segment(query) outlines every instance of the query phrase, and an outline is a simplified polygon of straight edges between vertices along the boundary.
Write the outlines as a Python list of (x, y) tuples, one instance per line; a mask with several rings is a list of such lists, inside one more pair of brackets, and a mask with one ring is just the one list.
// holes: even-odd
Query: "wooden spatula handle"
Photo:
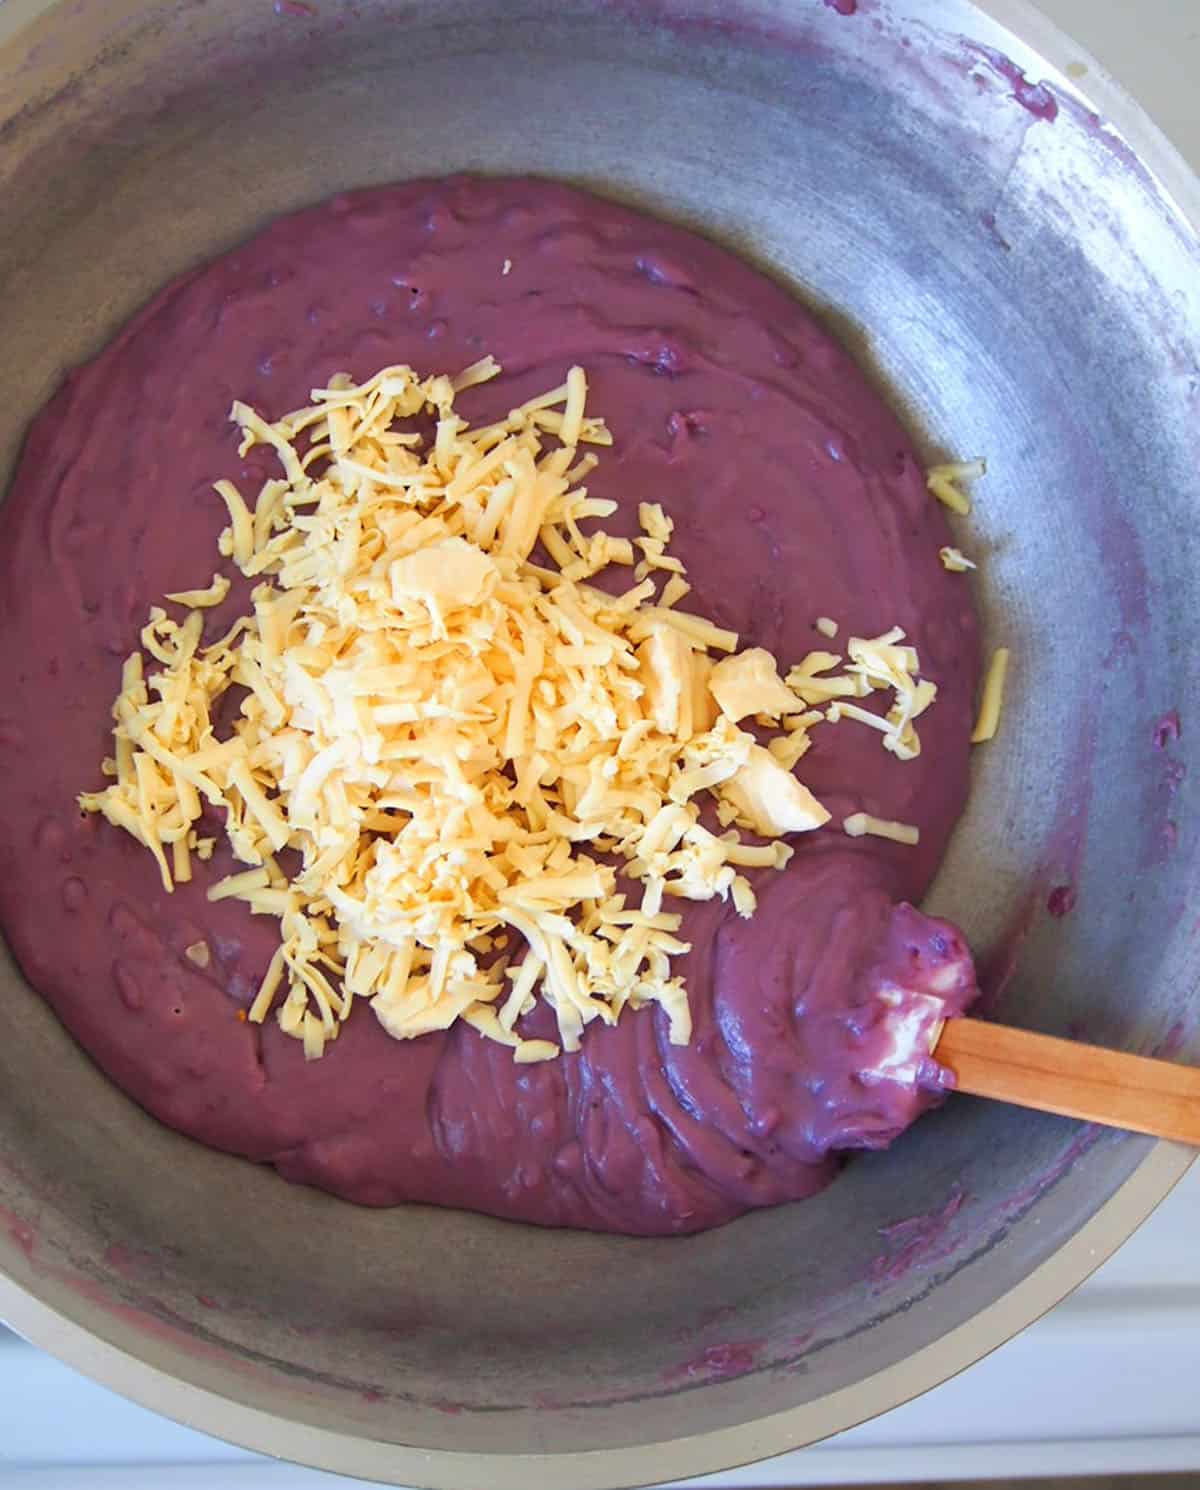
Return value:
[(936, 1059), (956, 1075), (957, 1090), (1026, 1107), (1200, 1146), (1200, 1069), (1123, 1053), (966, 1018), (948, 1020), (935, 1048)]

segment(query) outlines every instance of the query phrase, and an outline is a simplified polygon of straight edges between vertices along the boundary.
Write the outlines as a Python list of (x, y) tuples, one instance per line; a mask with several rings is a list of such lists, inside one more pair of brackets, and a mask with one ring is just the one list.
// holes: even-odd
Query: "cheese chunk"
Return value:
[(774, 657), (766, 649), (754, 648), (721, 660), (713, 667), (708, 686), (722, 713), (734, 723), (749, 715), (763, 714), (774, 718), (795, 711), (798, 706), (797, 696), (780, 678)]
[(496, 565), (488, 556), (462, 538), (454, 537), (426, 547), (395, 561), (390, 570), (392, 594), (397, 601), (412, 598), (423, 601), (436, 616), (455, 606), (477, 606), (492, 591), (497, 579)]
[(830, 814), (792, 773), (783, 768), (769, 750), (756, 745), (751, 747), (748, 760), (721, 788), (721, 796), (737, 809), (739, 820), (744, 820), (751, 830), (763, 836), (774, 837), (796, 832), (808, 832), (818, 829), (830, 820)]
[(663, 734), (690, 738), (693, 732), (692, 722), (693, 682), (692, 649), (681, 632), (665, 624), (656, 624), (637, 649), (639, 676), (645, 690), (643, 708)]
[(693, 731), (698, 734), (710, 731), (715, 724), (718, 716), (718, 707), (710, 686), (715, 663), (703, 652), (691, 652), (691, 699)]

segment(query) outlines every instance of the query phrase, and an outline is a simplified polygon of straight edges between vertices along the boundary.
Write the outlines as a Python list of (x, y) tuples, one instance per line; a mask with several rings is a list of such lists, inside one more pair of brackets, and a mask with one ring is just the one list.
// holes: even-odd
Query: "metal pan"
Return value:
[[(1004, 1018), (1136, 1049), (1197, 1054), (1195, 777), (1165, 776), (1155, 722), (1169, 711), (1196, 716), (1200, 189), (1146, 117), (1044, 19), (1019, 0), (740, 0), (520, 0), (363, 0), (359, 5), (231, 0), (7, 0), (0, 12), (0, 463), (10, 465), (27, 421), (67, 366), (91, 352), (163, 280), (239, 239), (269, 216), (349, 185), (466, 168), (566, 176), (702, 227), (781, 275), (852, 343), (909, 419), (926, 454), (987, 452), (992, 470), (975, 524), (987, 625), (1019, 658), (1003, 746), (979, 754), (974, 795), (932, 903), (967, 927)], [(958, 1099), (885, 1154), (856, 1161), (825, 1195), (692, 1239), (655, 1242), (533, 1231), (449, 1211), (358, 1211), (191, 1144), (155, 1124), (101, 1078), (10, 968), (0, 976), (0, 1313), (36, 1342), (151, 1408), (261, 1450), (343, 1472), (413, 1485), (607, 1487), (693, 1474), (793, 1448), (879, 1413), (968, 1365), (1054, 1303), (1127, 1236), (1184, 1171), (1189, 1156), (1166, 1146)], [(1045, 914), (1047, 892), (1069, 882), (1079, 898), (1066, 920)], [(506, 1257), (503, 1293), (482, 1286), (497, 1254)]]

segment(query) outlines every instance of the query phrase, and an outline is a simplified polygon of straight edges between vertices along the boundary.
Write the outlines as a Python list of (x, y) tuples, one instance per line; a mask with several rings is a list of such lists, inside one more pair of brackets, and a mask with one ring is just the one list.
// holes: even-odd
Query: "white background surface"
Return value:
[(1037, 0), (1038, 7), (1096, 58), (1132, 93), (1196, 168), (1200, 170), (1200, 93), (1197, 88), (1197, 68), (1200, 64), (1200, 4), (1195, 0)]
[[(711, 1486), (791, 1486), (1029, 1475), (1200, 1470), (1200, 1174), (1197, 1167), (1134, 1239), (1071, 1299), (997, 1353), (928, 1395), (830, 1443), (741, 1471), (690, 1483)], [(299, 1490), (352, 1482), (263, 1460), (166, 1421), (117, 1398), (0, 1330), (0, 1482), (6, 1490), (80, 1486), (87, 1490), (241, 1490)], [(1043, 0), (1042, 7), (1133, 91), (1195, 166), (1200, 167), (1200, 0)]]

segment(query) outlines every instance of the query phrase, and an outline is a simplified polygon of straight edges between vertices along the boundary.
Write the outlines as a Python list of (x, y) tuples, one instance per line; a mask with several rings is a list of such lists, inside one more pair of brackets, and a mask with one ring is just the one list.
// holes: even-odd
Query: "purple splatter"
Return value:
[(999, 230), (995, 211), (984, 211), (980, 219), (983, 226), (993, 238), (1000, 248), (1007, 252), (1011, 252), (1012, 246)]
[(1047, 901), (1047, 909), (1050, 915), (1058, 919), (1064, 918), (1074, 910), (1077, 903), (1077, 892), (1073, 885), (1061, 885), (1056, 887), (1051, 891)]
[(916, 1265), (927, 1265), (941, 1260), (953, 1251), (954, 1243), (948, 1237), (950, 1225), (966, 1201), (966, 1194), (959, 1186), (955, 1186), (946, 1205), (935, 1212), (903, 1220), (880, 1229), (880, 1235), (889, 1249), (888, 1253), (876, 1259), (871, 1268), (871, 1277), (877, 1281), (895, 1282)]
[(1039, 891), (1030, 891), (1023, 895), (1015, 907), (1008, 923), (995, 942), (977, 957), (977, 977), (981, 995), (975, 1011), (984, 1016), (994, 1011), (1015, 973), (1024, 944), (1033, 926), (1041, 898)]
[(858, 5), (857, 0), (824, 0), (825, 6), (842, 16), (854, 16), (858, 11)]
[(1170, 1060), (1178, 1056), (1187, 1042), (1188, 1030), (1184, 1023), (1177, 1021), (1168, 1031), (1165, 1037), (1150, 1053), (1154, 1058)]
[(708, 1347), (698, 1356), (664, 1372), (664, 1380), (690, 1379), (722, 1380), (743, 1375), (755, 1369), (765, 1342), (760, 1340), (720, 1343)]
[(1177, 846), (1179, 831), (1178, 823), (1167, 816), (1187, 777), (1188, 768), (1185, 762), (1168, 753), (1182, 738), (1181, 720), (1177, 710), (1170, 710), (1154, 724), (1151, 738), (1155, 749), (1159, 754), (1158, 768), (1147, 782), (1146, 836), (1141, 859), (1143, 867), (1163, 864)]
[(1032, 83), (1023, 71), (1009, 58), (999, 51), (980, 45), (974, 45), (969, 49), (983, 59), (993, 71), (1010, 85), (1012, 98), (1037, 120), (1052, 123), (1058, 118), (1059, 104), (1053, 93), (1045, 83)]
[(103, 1259), (106, 1264), (123, 1277), (130, 1278), (156, 1264), (158, 1260), (153, 1253), (132, 1248), (119, 1243), (113, 1243), (106, 1248), (103, 1254)]
[(1163, 751), (1171, 744), (1181, 739), (1182, 733), (1180, 716), (1177, 710), (1172, 710), (1163, 716), (1154, 727), (1153, 740), (1156, 749)]
[(17, 1246), (28, 1260), (32, 1260), (35, 1243), (35, 1232), (32, 1225), (14, 1213), (0, 1208), (0, 1219), (13, 1243)]
[(301, 18), (313, 18), (317, 13), (317, 8), (307, 0), (274, 0), (274, 10), (277, 15)]
[(1092, 1122), (1081, 1126), (1076, 1134), (1057, 1159), (1032, 1182), (1004, 1198), (992, 1213), (993, 1223), (1009, 1224), (1026, 1213), (1033, 1204), (1062, 1179), (1085, 1154), (1103, 1138), (1111, 1136), (1113, 1131)]
[(700, 1315), (698, 1323), (703, 1329), (731, 1321), (736, 1316), (737, 1310), (732, 1305), (722, 1305), (707, 1309)]

